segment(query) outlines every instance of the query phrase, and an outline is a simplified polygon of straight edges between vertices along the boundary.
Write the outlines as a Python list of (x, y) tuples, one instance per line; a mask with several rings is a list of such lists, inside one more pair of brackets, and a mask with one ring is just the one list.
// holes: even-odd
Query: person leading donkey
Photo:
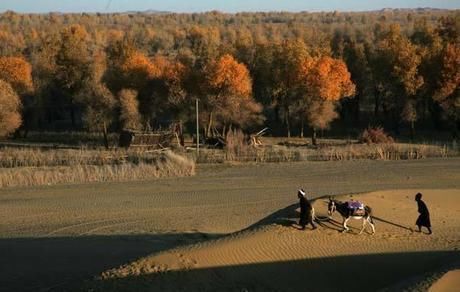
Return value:
[(300, 214), (299, 225), (301, 226), (301, 230), (305, 230), (306, 225), (309, 224), (311, 225), (313, 230), (317, 228), (313, 221), (314, 221), (314, 210), (311, 204), (307, 198), (306, 195), (305, 191), (303, 189), (299, 189), (297, 194), (299, 199), (300, 210)]

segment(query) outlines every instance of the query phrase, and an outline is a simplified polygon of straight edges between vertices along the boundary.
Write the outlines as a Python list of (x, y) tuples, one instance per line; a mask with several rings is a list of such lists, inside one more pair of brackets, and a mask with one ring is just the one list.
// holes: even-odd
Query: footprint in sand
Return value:
[(180, 253), (179, 252), (178, 256), (180, 264), (180, 268), (186, 270), (192, 269), (192, 268), (196, 267), (197, 263), (197, 262), (195, 259), (187, 257)]

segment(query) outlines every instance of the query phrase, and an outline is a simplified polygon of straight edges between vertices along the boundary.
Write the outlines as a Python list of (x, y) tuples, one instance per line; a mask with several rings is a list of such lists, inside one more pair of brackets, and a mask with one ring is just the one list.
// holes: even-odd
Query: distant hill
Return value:
[(121, 13), (124, 14), (166, 14), (173, 13), (168, 11), (163, 11), (151, 9), (147, 10), (141, 11), (128, 11)]
[(394, 12), (422, 12), (437, 11), (448, 10), (450, 9), (445, 9), (426, 7), (422, 7), (418, 8), (384, 8), (380, 10), (376, 10), (375, 12)]

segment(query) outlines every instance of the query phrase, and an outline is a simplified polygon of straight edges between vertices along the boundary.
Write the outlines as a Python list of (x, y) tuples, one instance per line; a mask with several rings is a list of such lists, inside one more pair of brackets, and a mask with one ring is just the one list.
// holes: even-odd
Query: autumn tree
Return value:
[(90, 54), (87, 42), (88, 34), (84, 27), (80, 25), (72, 25), (62, 30), (60, 34), (60, 41), (59, 48), (56, 55), (56, 72), (55, 81), (62, 94), (62, 98), (65, 100), (70, 110), (70, 114), (73, 128), (76, 126), (76, 110), (77, 106), (75, 98), (83, 88), (88, 76), (90, 76)]
[(439, 106), (433, 98), (437, 91), (438, 90), (441, 76), (442, 64), (443, 41), (436, 28), (428, 23), (426, 19), (423, 19), (415, 23), (414, 31), (411, 37), (411, 42), (417, 46), (421, 59), (420, 65), (418, 71), (422, 77), (424, 82), (417, 92), (415, 100), (411, 106), (416, 112), (418, 106), (418, 112), (417, 119), (427, 120), (429, 115), (435, 126), (439, 129), (440, 115), (440, 110)]
[(289, 138), (291, 135), (291, 109), (298, 99), (298, 89), (302, 82), (300, 77), (301, 75), (301, 65), (303, 61), (309, 58), (308, 48), (302, 40), (293, 40), (291, 41), (286, 41), (279, 45), (273, 64), (272, 72), (273, 76), (273, 81), (272, 93), (274, 97), (275, 107), (283, 112), (283, 120), (286, 127), (287, 135)]
[(21, 108), (21, 104), (20, 99), (10, 84), (5, 81), (0, 79), (0, 136), (6, 136), (14, 132), (21, 124), (21, 114), (20, 112)]
[(206, 90), (208, 93), (205, 101), (203, 101), (208, 115), (206, 131), (206, 136), (210, 135), (215, 116), (223, 123), (224, 133), (226, 127), (230, 127), (233, 125), (245, 126), (248, 120), (260, 115), (261, 109), (252, 98), (251, 80), (248, 69), (242, 64), (237, 61), (230, 55), (224, 55), (216, 62), (212, 62), (207, 66), (206, 75)]
[(9, 83), (19, 95), (23, 95), (31, 93), (33, 90), (32, 72), (32, 68), (31, 64), (27, 62), (24, 58), (20, 57), (0, 57), (0, 79), (1, 79)]
[(21, 113), (23, 122), (21, 126), (25, 129), (25, 136), (32, 122), (33, 110), (35, 105), (35, 101), (33, 96), (34, 88), (32, 78), (32, 65), (22, 57), (0, 57), (0, 80), (4, 80), (12, 86), (14, 91), (18, 94), (21, 100)]
[(356, 91), (353, 99), (346, 99), (342, 104), (342, 108), (341, 112), (343, 116), (351, 116), (355, 126), (360, 123), (361, 105), (366, 103), (366, 98), (370, 95), (372, 86), (372, 78), (370, 66), (368, 60), (367, 43), (359, 43), (355, 40), (351, 40), (344, 44), (343, 53), (343, 58), (351, 75), (351, 80), (356, 86)]
[(21, 54), (24, 49), (25, 49), (26, 45), (22, 34), (8, 32), (0, 28), (0, 43), (2, 44), (0, 47), (0, 56), (12, 56), (16, 55)]
[(303, 61), (301, 66), (300, 77), (304, 82), (304, 87), (305, 91), (302, 95), (302, 101), (304, 105), (306, 117), (310, 126), (313, 130), (312, 135), (312, 144), (317, 145), (316, 136), (317, 129), (325, 129), (329, 127), (330, 122), (338, 116), (335, 110), (336, 105), (339, 100), (345, 97), (350, 97), (354, 95), (355, 91), (355, 86), (351, 80), (351, 76), (344, 61), (325, 56), (313, 59), (308, 58)]
[(207, 27), (195, 25), (188, 30), (187, 35), (187, 39), (194, 56), (196, 58), (195, 62), (198, 67), (203, 67), (211, 60), (218, 56), (218, 48), (220, 44), (220, 34), (219, 30), (215, 27)]
[(119, 92), (118, 96), (120, 107), (120, 120), (121, 124), (124, 129), (130, 129), (137, 130), (141, 128), (141, 124), (139, 110), (139, 104), (137, 98), (138, 93), (134, 90), (130, 89), (124, 89)]
[(387, 29), (383, 30), (377, 37), (377, 45), (376, 49), (373, 53), (372, 66), (373, 77), (378, 86), (378, 91), (380, 103), (383, 108), (384, 113), (387, 120), (391, 121), (395, 130), (399, 132), (399, 124), (402, 110), (408, 99), (414, 97), (419, 89), (423, 84), (423, 79), (418, 70), (421, 62), (421, 58), (415, 46), (410, 42), (408, 38), (401, 33), (399, 25), (392, 25)]
[(401, 113), (401, 117), (402, 119), (410, 124), (410, 137), (412, 141), (414, 139), (415, 131), (415, 123), (418, 119), (415, 100), (411, 99), (408, 99), (405, 104)]
[(454, 125), (454, 136), (458, 135), (457, 131), (459, 130), (460, 125), (460, 45), (456, 44), (447, 44), (442, 55), (442, 68), (438, 91), (433, 97), (441, 106)]
[(103, 133), (104, 140), (104, 144), (107, 150), (109, 148), (108, 135), (108, 128), (113, 123), (115, 114), (116, 100), (112, 93), (105, 85), (102, 80), (106, 67), (106, 60), (103, 53), (99, 52), (94, 57), (94, 61), (91, 66), (90, 75), (86, 83), (77, 97), (77, 101), (84, 106), (85, 110), (84, 120), (89, 130), (100, 131)]
[[(93, 78), (94, 53), (106, 48), (107, 64), (102, 83), (117, 99), (122, 89), (136, 90), (142, 124), (155, 126), (156, 122), (179, 117), (185, 120), (191, 117), (192, 97), (201, 99), (206, 107), (206, 99), (216, 93), (207, 78), (211, 63), (217, 63), (221, 55), (230, 54), (249, 69), (254, 99), (261, 104), (269, 126), (274, 134), (284, 133), (289, 136), (294, 126), (307, 124), (307, 110), (326, 113), (318, 116), (334, 116), (337, 102), (307, 106), (304, 100), (308, 87), (298, 71), (303, 59), (321, 56), (331, 56), (345, 61), (356, 89), (355, 99), (340, 99), (340, 122), (351, 132), (350, 126), (361, 127), (367, 117), (396, 131), (403, 121), (413, 129), (418, 121), (427, 121), (430, 117), (438, 131), (454, 121), (456, 89), (449, 93), (449, 79), (456, 75), (445, 64), (448, 44), (455, 47), (459, 42), (460, 18), (456, 10), (420, 10), (406, 11), (394, 10), (390, 12), (342, 13), (295, 13), (277, 12), (226, 14), (215, 12), (195, 14), (94, 14), (21, 14), (10, 12), (0, 13), (0, 57), (17, 58), (29, 61), (32, 67), (34, 94), (24, 94), (14, 82), (9, 80), (22, 101), (23, 127), (27, 129), (27, 124), (46, 130), (73, 130), (82, 117), (87, 124), (90, 111), (86, 100), (79, 100), (83, 93), (88, 96), (101, 95), (87, 90)], [(247, 102), (241, 104), (242, 112), (226, 104), (214, 110), (213, 124), (218, 128), (227, 126), (249, 127), (259, 116), (259, 104)], [(38, 121), (33, 124), (27, 116), (28, 109)], [(254, 113), (254, 117), (243, 123), (247, 112)], [(114, 117), (116, 121), (119, 107), (115, 106)], [(209, 120), (208, 108), (203, 109), (207, 113), (204, 122)], [(19, 74), (21, 70), (14, 70), (10, 75)], [(312, 112), (312, 120), (318, 120)], [(67, 125), (71, 118), (73, 126)], [(370, 112), (373, 106), (375, 115)]]

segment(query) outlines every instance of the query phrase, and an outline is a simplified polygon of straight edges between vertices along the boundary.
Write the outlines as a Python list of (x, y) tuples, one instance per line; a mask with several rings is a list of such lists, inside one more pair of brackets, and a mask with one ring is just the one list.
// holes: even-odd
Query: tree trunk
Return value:
[(374, 119), (377, 120), (378, 120), (379, 111), (380, 105), (380, 93), (378, 89), (376, 88), (374, 91)]
[(355, 99), (354, 117), (354, 124), (355, 126), (359, 126), (360, 122), (360, 94), (357, 94), (354, 99)]
[(76, 125), (75, 110), (74, 106), (72, 104), (70, 107), (70, 111), (71, 121), (72, 127), (75, 131)]
[(304, 120), (302, 117), (301, 121), (301, 125), (300, 138), (304, 138)]
[(289, 113), (289, 109), (286, 109), (285, 114), (285, 119), (287, 131), (287, 137), (290, 138), (291, 136), (290, 127), (290, 123), (289, 119), (290, 119)]
[(225, 137), (226, 135), (226, 125), (224, 124), (222, 131), (222, 137)]
[(107, 126), (105, 120), (103, 123), (103, 131), (104, 145), (106, 150), (109, 150), (109, 143), (108, 139)]
[(207, 128), (206, 132), (206, 136), (207, 138), (210, 137), (211, 130), (212, 128), (213, 113), (212, 110), (209, 114), (208, 128)]
[(415, 134), (415, 121), (411, 121), (410, 124), (410, 138), (412, 142), (413, 142)]
[(317, 146), (317, 135), (316, 128), (313, 128), (312, 137), (312, 145)]

